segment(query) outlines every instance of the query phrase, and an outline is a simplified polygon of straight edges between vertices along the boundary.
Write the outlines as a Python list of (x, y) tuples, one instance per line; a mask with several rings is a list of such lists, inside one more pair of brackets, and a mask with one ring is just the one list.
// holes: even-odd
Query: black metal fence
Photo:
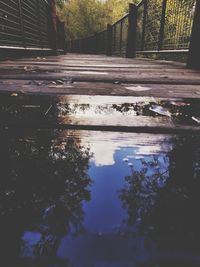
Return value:
[(96, 53), (100, 54), (104, 54), (106, 53), (107, 41), (107, 30), (105, 30), (103, 31), (98, 33), (98, 34), (87, 37), (82, 39), (72, 40), (69, 42), (68, 43), (68, 50), (73, 51), (71, 52), (76, 52), (92, 54), (96, 54)]
[[(137, 6), (130, 3), (130, 10), (128, 14), (114, 24), (113, 25), (109, 25), (105, 31), (83, 39), (68, 41), (68, 49), (72, 52), (91, 53), (113, 55), (125, 55), (128, 57), (134, 57), (136, 53), (168, 52), (188, 52), (190, 47), (190, 56), (194, 47), (200, 47), (200, 0), (142, 0)], [(198, 57), (200, 53), (200, 48), (196, 49), (199, 52), (194, 57)], [(193, 40), (195, 39), (195, 46)]]
[(138, 7), (138, 14), (137, 49), (138, 51), (173, 50), (180, 50), (189, 48), (191, 34), (194, 15), (195, 5), (196, 1), (194, 0), (152, 0), (143, 0)]
[(82, 39), (72, 40), (68, 42), (68, 50), (72, 52), (88, 53), (97, 54), (104, 54), (125, 55), (126, 53), (127, 42), (128, 34), (128, 20), (129, 14), (128, 14), (122, 18), (118, 21), (112, 25), (107, 25), (107, 29), (88, 37)]
[(111, 26), (112, 36), (112, 53), (118, 55), (125, 55), (126, 53), (127, 42), (128, 34), (128, 16), (130, 15), (127, 15), (121, 19)]
[(58, 19), (57, 24), (57, 32), (53, 26), (52, 11), (51, 1), (43, 0), (0, 0), (0, 48), (4, 48), (11, 49), (11, 48), (18, 49), (41, 50), (41, 49), (45, 50), (60, 49), (64, 50), (65, 45), (64, 40), (65, 36), (63, 23), (61, 23)]

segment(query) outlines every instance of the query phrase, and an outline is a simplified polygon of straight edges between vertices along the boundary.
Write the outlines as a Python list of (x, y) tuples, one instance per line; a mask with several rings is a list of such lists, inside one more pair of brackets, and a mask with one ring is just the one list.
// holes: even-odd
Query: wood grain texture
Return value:
[(185, 68), (184, 64), (175, 62), (157, 61), (146, 59), (130, 59), (115, 57), (109, 57), (98, 55), (85, 55), (69, 54), (67, 55), (31, 58), (26, 58), (15, 60), (6, 60), (0, 62), (0, 91), (22, 91), (26, 93), (41, 94), (67, 94), (100, 95), (142, 96), (169, 97), (200, 98), (200, 71), (189, 70)]

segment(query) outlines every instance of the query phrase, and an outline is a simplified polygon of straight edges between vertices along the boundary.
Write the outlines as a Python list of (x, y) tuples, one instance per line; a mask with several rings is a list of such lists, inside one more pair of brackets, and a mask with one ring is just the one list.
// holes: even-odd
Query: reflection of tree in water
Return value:
[(193, 249), (199, 247), (200, 243), (200, 218), (199, 214), (200, 210), (199, 208), (200, 198), (200, 140), (199, 136), (187, 136), (174, 139), (174, 148), (169, 155), (170, 159), (170, 165), (169, 170), (170, 178), (166, 184), (165, 188), (159, 192), (157, 199), (157, 203), (155, 211), (152, 215), (151, 220), (155, 227), (155, 234), (158, 240), (162, 238), (161, 242), (162, 246), (170, 247), (173, 246), (176, 248), (185, 249)]
[(169, 161), (165, 174), (159, 167), (159, 162), (155, 157), (152, 161), (147, 160), (143, 160), (141, 170), (137, 171), (133, 171), (132, 175), (126, 177), (126, 187), (120, 191), (120, 197), (124, 206), (128, 210), (129, 223), (134, 224), (136, 219), (140, 219), (140, 225), (142, 230), (151, 229), (151, 236), (156, 240), (160, 247), (167, 249), (193, 249), (199, 247), (200, 243), (200, 218), (199, 214), (200, 192), (200, 141), (199, 136), (181, 136), (173, 139), (173, 150), (168, 154)]
[[(0, 144), (1, 175), (0, 182), (0, 231), (1, 237), (0, 246), (2, 246), (1, 251), (9, 252), (12, 257), (17, 257), (20, 253), (20, 246), (23, 247), (22, 255), (35, 259), (47, 259), (52, 262), (56, 257), (56, 252), (59, 240), (64, 235), (73, 229), (75, 233), (82, 230), (81, 223), (83, 219), (82, 200), (90, 201), (90, 192), (88, 187), (92, 181), (87, 174), (88, 165), (90, 157), (90, 151), (81, 147), (80, 143), (71, 138), (66, 138), (64, 142), (48, 137), (49, 132), (37, 132), (34, 136), (16, 137), (1, 135)], [(28, 231), (24, 235), (24, 242), (20, 243), (20, 240), (24, 231)], [(5, 252), (4, 257), (8, 257)], [(27, 238), (28, 233), (31, 237)]]
[[(154, 207), (158, 190), (163, 187), (168, 177), (168, 166), (168, 161), (167, 157), (162, 158), (163, 162), (161, 160), (159, 156), (148, 156), (147, 158), (141, 159), (141, 165), (140, 169), (134, 170), (134, 165), (132, 169), (132, 175), (125, 177), (126, 185), (119, 193), (122, 202), (124, 207), (128, 212), (128, 224), (134, 224), (137, 219), (139, 220), (146, 221), (149, 215)], [(163, 163), (167, 166), (167, 167), (163, 168)]]

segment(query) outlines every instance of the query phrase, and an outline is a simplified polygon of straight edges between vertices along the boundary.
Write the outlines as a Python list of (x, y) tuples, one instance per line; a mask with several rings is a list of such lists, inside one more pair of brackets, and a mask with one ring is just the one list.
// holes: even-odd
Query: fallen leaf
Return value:
[(61, 80), (56, 80), (56, 84), (57, 84), (61, 85), (65, 83)]
[(156, 105), (152, 105), (149, 109), (149, 110), (161, 115), (171, 117), (171, 113), (167, 109), (162, 107), (163, 106)]

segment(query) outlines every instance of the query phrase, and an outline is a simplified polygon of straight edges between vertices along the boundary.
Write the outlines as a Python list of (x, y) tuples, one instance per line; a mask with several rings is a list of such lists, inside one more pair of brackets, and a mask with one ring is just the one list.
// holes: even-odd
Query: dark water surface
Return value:
[(161, 267), (200, 266), (200, 135), (166, 135), (83, 131), (61, 130), (10, 130), (6, 128), (0, 132), (0, 251), (0, 266), (5, 267), (133, 267)]
[(200, 134), (177, 135), (109, 132), (78, 130), (65, 130), (57, 125), (96, 125), (117, 127), (115, 125), (156, 127), (163, 126), (170, 129), (176, 126), (187, 126), (199, 129), (200, 119), (199, 100), (172, 100), (134, 97), (42, 96), (27, 95), (22, 93), (1, 94), (0, 101), (0, 250), (0, 267), (183, 267), (200, 266)]

